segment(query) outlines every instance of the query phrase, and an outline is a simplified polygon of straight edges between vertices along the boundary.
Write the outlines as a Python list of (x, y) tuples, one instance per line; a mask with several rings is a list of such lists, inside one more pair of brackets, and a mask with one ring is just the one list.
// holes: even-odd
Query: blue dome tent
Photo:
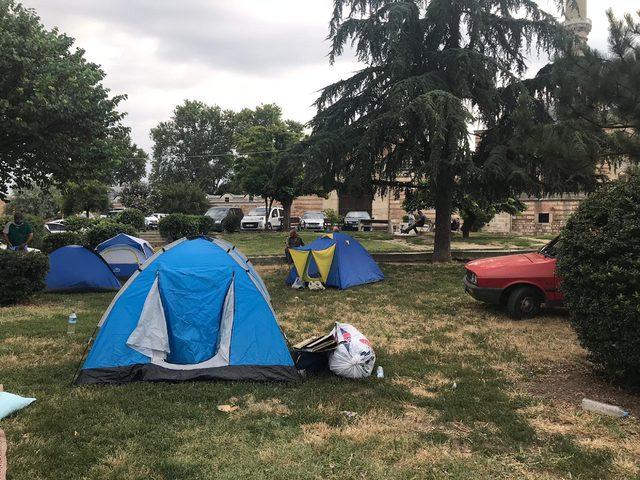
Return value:
[(45, 281), (46, 285), (45, 291), (52, 292), (75, 292), (108, 291), (118, 290), (121, 285), (105, 261), (96, 253), (82, 246), (72, 245), (57, 249), (49, 255), (50, 269)]
[(382, 281), (385, 277), (375, 261), (363, 246), (354, 238), (343, 233), (336, 232), (322, 236), (306, 246), (290, 249), (289, 248), (294, 264), (286, 281), (291, 286), (297, 277), (304, 281), (320, 281), (327, 286), (346, 289), (354, 286)]
[(76, 384), (117, 383), (140, 381), (229, 380), (297, 380), (298, 376), (284, 336), (279, 327), (264, 283), (248, 260), (229, 243), (219, 240), (200, 237), (192, 240), (181, 239), (157, 252), (132, 276), (114, 299), (100, 321), (98, 335), (76, 379)]
[(144, 262), (154, 254), (153, 247), (145, 240), (122, 233), (114, 237), (103, 242), (96, 247), (96, 251), (109, 265), (117, 277), (124, 280), (128, 279)]

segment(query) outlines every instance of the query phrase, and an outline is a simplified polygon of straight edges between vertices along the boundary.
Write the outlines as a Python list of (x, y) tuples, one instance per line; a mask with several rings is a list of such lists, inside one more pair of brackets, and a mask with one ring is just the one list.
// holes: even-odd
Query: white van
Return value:
[(259, 207), (250, 211), (248, 215), (244, 216), (241, 222), (241, 231), (250, 231), (265, 230), (265, 222), (267, 225), (267, 230), (280, 230), (282, 227), (282, 223), (284, 216), (284, 209), (278, 207), (272, 209), (267, 220), (265, 217), (266, 207)]

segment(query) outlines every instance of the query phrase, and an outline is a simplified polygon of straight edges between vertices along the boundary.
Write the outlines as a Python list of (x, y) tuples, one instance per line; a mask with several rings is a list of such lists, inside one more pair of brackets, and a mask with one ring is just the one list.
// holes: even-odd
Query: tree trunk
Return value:
[(435, 206), (436, 214), (434, 248), (434, 254), (433, 258), (434, 262), (447, 262), (451, 261), (451, 221), (453, 180), (450, 176), (448, 165), (443, 162), (437, 176), (437, 181), (435, 191)]
[(470, 228), (466, 228), (465, 226), (466, 222), (462, 225), (461, 229), (463, 238), (466, 239), (470, 238)]
[(283, 226), (283, 230), (288, 230), (290, 229), (291, 219), (291, 210), (293, 201), (292, 199), (289, 199), (281, 201), (284, 211)]
[(269, 230), (268, 226), (271, 222), (271, 212), (273, 205), (274, 201), (274, 197), (271, 197), (268, 202), (268, 206), (266, 211), (264, 228), (265, 230)]

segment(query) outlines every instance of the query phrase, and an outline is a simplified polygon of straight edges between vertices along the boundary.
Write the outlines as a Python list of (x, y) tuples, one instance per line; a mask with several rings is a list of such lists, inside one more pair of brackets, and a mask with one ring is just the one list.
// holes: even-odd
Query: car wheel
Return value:
[(541, 307), (541, 302), (539, 293), (534, 288), (523, 286), (515, 289), (510, 295), (507, 302), (507, 308), (511, 317), (515, 319), (523, 319), (532, 318), (539, 314)]

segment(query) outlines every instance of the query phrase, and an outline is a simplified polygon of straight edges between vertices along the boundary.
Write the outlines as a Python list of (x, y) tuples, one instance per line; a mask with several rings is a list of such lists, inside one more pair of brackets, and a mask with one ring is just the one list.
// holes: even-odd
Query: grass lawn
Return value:
[[(368, 251), (377, 253), (392, 252), (433, 251), (434, 234), (425, 234), (418, 236), (399, 237), (380, 232), (346, 232), (359, 240)], [(473, 233), (469, 239), (463, 239), (460, 234), (453, 234), (452, 249), (466, 249), (483, 248), (496, 249), (539, 248), (549, 241), (553, 237), (526, 237), (510, 235), (500, 235), (481, 233)], [(244, 253), (251, 256), (283, 254), (285, 240), (288, 233), (276, 232), (265, 233), (257, 232), (246, 232), (233, 234), (224, 234), (220, 236), (235, 245)], [(311, 232), (300, 232), (301, 236), (307, 244), (322, 234)]]
[[(614, 402), (639, 413), (640, 399), (609, 386), (592, 373), (562, 311), (552, 311), (534, 321), (512, 322), (500, 310), (482, 306), (467, 298), (460, 288), (462, 269), (461, 265), (383, 266), (386, 282), (345, 291), (295, 292), (283, 285), (284, 268), (276, 267), (262, 270), (284, 331), (293, 342), (330, 329), (335, 319), (351, 322), (370, 337), (387, 378), (352, 381), (334, 377), (312, 378), (298, 385), (240, 383), (131, 384), (122, 386), (70, 387), (70, 382), (86, 340), (111, 298), (112, 294), (40, 295), (26, 305), (0, 309), (0, 381), (10, 391), (39, 398), (32, 406), (1, 422), (8, 435), (10, 480), (63, 479), (171, 480), (230, 479), (303, 479), (571, 478), (575, 479), (638, 478), (640, 465), (640, 425), (637, 419), (609, 419), (579, 410), (581, 396)], [(66, 317), (73, 307), (79, 312), (78, 336), (70, 338), (65, 335)], [(240, 410), (229, 414), (216, 410), (219, 404), (236, 404)], [(358, 413), (349, 419), (344, 411)]]

